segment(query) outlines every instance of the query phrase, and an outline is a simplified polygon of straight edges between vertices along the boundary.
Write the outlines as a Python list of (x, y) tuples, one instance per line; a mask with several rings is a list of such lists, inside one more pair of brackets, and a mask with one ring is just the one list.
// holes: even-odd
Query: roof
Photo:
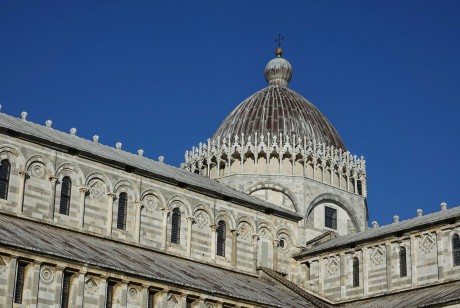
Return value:
[(292, 68), (288, 61), (283, 58), (275, 58), (268, 63), (265, 69), (265, 76), (269, 86), (255, 93), (238, 105), (224, 120), (214, 134), (212, 139), (233, 137), (250, 136), (252, 140), (257, 140), (255, 134), (265, 137), (269, 134), (278, 136), (282, 135), (291, 137), (300, 138), (323, 143), (346, 151), (346, 147), (337, 131), (322, 113), (312, 104), (302, 96), (287, 87), (292, 75)]
[(85, 265), (137, 277), (141, 277), (148, 280), (199, 291), (217, 296), (228, 297), (245, 301), (255, 302), (267, 307), (318, 307), (297, 293), (289, 289), (281, 288), (276, 282), (250, 275), (244, 274), (166, 254), (161, 252), (86, 234), (0, 213), (0, 245), (53, 259), (64, 260), (71, 263)]
[(193, 173), (138, 155), (114, 148), (73, 135), (62, 132), (46, 126), (41, 125), (0, 113), (0, 133), (7, 134), (22, 139), (45, 145), (66, 152), (70, 152), (79, 156), (117, 167), (141, 175), (184, 187), (217, 198), (221, 198), (243, 206), (270, 213), (279, 216), (297, 221), (302, 219), (302, 216), (293, 213), (236, 190), (225, 184), (220, 183), (205, 176)]
[(344, 307), (376, 308), (410, 307), (437, 307), (458, 304), (460, 303), (460, 281), (454, 281), (456, 282), (451, 282), (435, 285), (430, 284), (422, 288), (418, 288), (404, 291), (397, 292), (386, 295), (347, 303), (339, 306)]
[(453, 208), (406, 220), (398, 222), (388, 225), (376, 228), (368, 229), (364, 231), (339, 237), (328, 241), (315, 247), (303, 249), (302, 251), (294, 256), (297, 259), (317, 253), (331, 250), (350, 245), (354, 245), (371, 240), (375, 240), (402, 232), (426, 228), (432, 225), (438, 224), (455, 219), (460, 218), (460, 206)]

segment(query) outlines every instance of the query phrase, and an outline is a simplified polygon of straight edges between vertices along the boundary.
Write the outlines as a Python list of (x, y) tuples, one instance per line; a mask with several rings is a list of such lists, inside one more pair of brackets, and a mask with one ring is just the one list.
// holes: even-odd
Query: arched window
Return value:
[(452, 243), (453, 261), (453, 265), (455, 266), (459, 266), (460, 264), (460, 239), (458, 234), (455, 234), (452, 239)]
[(118, 229), (122, 229), (124, 230), (126, 226), (126, 219), (127, 205), (127, 201), (128, 197), (126, 192), (122, 192), (119, 194), (118, 203), (117, 223), (117, 227)]
[(180, 242), (180, 228), (181, 214), (179, 208), (174, 208), (172, 212), (171, 231), (171, 243), (174, 243), (179, 244)]
[(360, 195), (363, 195), (362, 186), (362, 182), (361, 180), (357, 180), (357, 191), (358, 189), (357, 193)]
[(407, 277), (407, 268), (406, 253), (406, 249), (403, 247), (402, 246), (399, 252), (400, 268), (400, 277)]
[(1, 161), (0, 166), (0, 198), (3, 199), (7, 199), (8, 195), (9, 182), (10, 172), (11, 167), (9, 161), (5, 159)]
[(355, 257), (353, 260), (353, 287), (359, 287), (359, 259)]
[(220, 256), (225, 256), (225, 247), (226, 229), (226, 225), (224, 221), (222, 220), (218, 222), (217, 233), (217, 246), (216, 244), (217, 250), (217, 255)]
[(67, 176), (62, 179), (61, 186), (61, 191), (60, 204), (59, 213), (65, 215), (69, 215), (70, 204), (71, 196), (71, 186), (72, 184), (70, 178)]

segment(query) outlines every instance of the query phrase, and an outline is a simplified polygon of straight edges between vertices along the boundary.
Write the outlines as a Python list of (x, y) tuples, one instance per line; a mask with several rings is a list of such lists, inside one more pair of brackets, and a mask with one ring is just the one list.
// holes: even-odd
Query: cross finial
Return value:
[(276, 45), (277, 43), (278, 49), (281, 45), (283, 40), (284, 40), (284, 36), (280, 33), (279, 33), (275, 40)]

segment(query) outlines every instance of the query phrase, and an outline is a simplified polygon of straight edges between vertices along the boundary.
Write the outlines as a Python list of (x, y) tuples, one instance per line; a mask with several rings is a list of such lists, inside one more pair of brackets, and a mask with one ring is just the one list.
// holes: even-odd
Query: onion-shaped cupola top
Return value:
[(282, 53), (282, 49), (278, 48), (276, 52), (278, 57), (273, 59), (269, 61), (265, 68), (265, 78), (269, 85), (274, 85), (287, 86), (292, 77), (292, 67), (290, 63), (285, 59), (281, 57)]
[(287, 87), (292, 75), (292, 68), (290, 63), (281, 56), (283, 51), (279, 48), (277, 52), (277, 57), (268, 62), (265, 69), (265, 77), (269, 85), (265, 88), (257, 92), (245, 100), (232, 111), (222, 123), (213, 136), (214, 141), (219, 137), (224, 138), (239, 136), (252, 136), (253, 141), (256, 133), (260, 136), (267, 136), (267, 134), (288, 136), (298, 138), (306, 138), (311, 141), (320, 142), (338, 149), (346, 150), (345, 145), (336, 130), (323, 114), (312, 104), (299, 94)]

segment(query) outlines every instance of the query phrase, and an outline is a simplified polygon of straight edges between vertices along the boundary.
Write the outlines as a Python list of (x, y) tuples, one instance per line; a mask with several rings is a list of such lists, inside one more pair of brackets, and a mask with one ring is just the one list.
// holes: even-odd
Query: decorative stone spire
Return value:
[(283, 51), (279, 46), (276, 50), (277, 57), (268, 62), (265, 68), (265, 78), (267, 82), (271, 85), (278, 85), (282, 86), (287, 87), (288, 84), (292, 77), (292, 68), (290, 63), (285, 59), (281, 57)]

